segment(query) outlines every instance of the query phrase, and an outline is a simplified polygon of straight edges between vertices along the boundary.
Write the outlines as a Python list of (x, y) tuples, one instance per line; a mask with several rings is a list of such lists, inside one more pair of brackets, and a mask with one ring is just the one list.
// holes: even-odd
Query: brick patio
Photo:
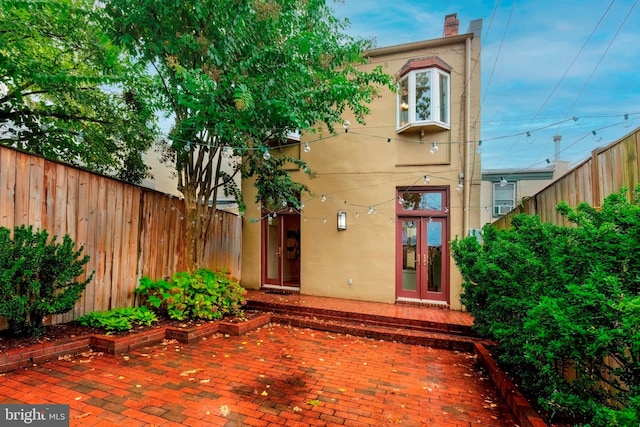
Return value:
[(478, 369), (473, 353), (452, 351), (282, 325), (272, 324), (240, 336), (216, 335), (188, 344), (167, 340), (121, 354), (111, 355), (91, 352), (5, 373), (0, 376), (0, 403), (70, 404), (72, 426), (284, 426), (373, 426), (388, 425), (458, 427), (475, 425), (490, 426), (515, 426), (514, 418), (497, 394), (492, 382)]

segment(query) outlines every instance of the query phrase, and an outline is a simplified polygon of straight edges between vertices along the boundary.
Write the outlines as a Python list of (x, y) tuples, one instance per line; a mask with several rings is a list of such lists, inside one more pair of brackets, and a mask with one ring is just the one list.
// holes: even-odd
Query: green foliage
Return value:
[(481, 246), (474, 237), (452, 241), (453, 256), (464, 278), (462, 301), (474, 316), (476, 330), (483, 335), (499, 341), (498, 360), (528, 394), (537, 397), (542, 406), (552, 414), (557, 413), (598, 426), (639, 425), (640, 419), (640, 273), (640, 185), (629, 202), (625, 189), (607, 196), (600, 210), (583, 203), (572, 209), (565, 203), (560, 203), (556, 209), (573, 225), (569, 227), (544, 224), (535, 216), (519, 215), (513, 218), (510, 230), (498, 230), (486, 225)]
[(63, 161), (135, 183), (140, 182), (149, 174), (141, 156), (151, 145), (156, 133), (153, 98), (148, 90), (150, 82), (144, 67), (131, 62), (129, 57), (105, 33), (110, 24), (101, 6), (90, 0), (59, 0), (41, 1), (3, 0), (0, 4), (0, 127), (4, 131), (0, 135), (0, 144), (17, 147), (51, 159)]
[(84, 267), (90, 258), (86, 255), (82, 257), (83, 246), (74, 251), (75, 244), (68, 235), (64, 236), (62, 243), (56, 243), (57, 235), (50, 240), (46, 230), (33, 231), (33, 226), (14, 227), (13, 238), (9, 229), (0, 226), (0, 316), (7, 318), (9, 332), (15, 336), (36, 336), (42, 333), (45, 316), (52, 314), (60, 314), (71, 310), (92, 278), (93, 273), (80, 283), (75, 278), (85, 273)]
[[(368, 103), (378, 95), (380, 86), (393, 89), (392, 78), (382, 72), (382, 67), (370, 67), (368, 72), (357, 67), (366, 62), (362, 52), (371, 47), (369, 42), (352, 38), (344, 33), (348, 23), (335, 18), (326, 0), (301, 1), (297, 0), (162, 0), (139, 2), (124, 0), (109, 0), (104, 3), (114, 22), (114, 37), (143, 60), (154, 65), (157, 96), (176, 121), (169, 135), (171, 141), (166, 158), (175, 163), (178, 179), (178, 190), (183, 193), (189, 220), (186, 257), (189, 271), (202, 264), (201, 237), (209, 234), (211, 216), (204, 210), (216, 205), (217, 189), (224, 188), (226, 194), (235, 196), (242, 210), (245, 205), (235, 179), (256, 177), (257, 200), (268, 206), (299, 205), (301, 195), (309, 190), (301, 181), (305, 173), (312, 175), (308, 165), (297, 156), (273, 155), (263, 159), (266, 150), (287, 144), (288, 135), (295, 132), (313, 133), (327, 128), (331, 132), (344, 121), (344, 113), (350, 110), (361, 123), (369, 112)], [(234, 157), (218, 162), (221, 150), (233, 151)], [(290, 163), (295, 163), (303, 173), (291, 173)]]
[(155, 313), (145, 306), (138, 307), (127, 307), (114, 309), (107, 311), (94, 311), (80, 317), (77, 321), (81, 324), (87, 326), (102, 328), (109, 332), (122, 331), (127, 331), (132, 329), (137, 326), (150, 326), (158, 320)]
[(176, 320), (197, 319), (219, 319), (228, 314), (242, 315), (241, 307), (246, 303), (244, 299), (245, 290), (224, 271), (212, 271), (200, 268), (193, 273), (179, 272), (175, 274), (170, 282), (162, 279), (155, 281), (143, 276), (136, 292), (142, 296), (146, 304), (153, 309)]

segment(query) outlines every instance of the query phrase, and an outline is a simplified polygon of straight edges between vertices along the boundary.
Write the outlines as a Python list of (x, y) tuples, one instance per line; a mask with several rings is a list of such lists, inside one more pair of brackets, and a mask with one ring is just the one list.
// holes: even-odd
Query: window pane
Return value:
[(418, 210), (443, 211), (443, 194), (439, 192), (427, 192), (423, 193), (411, 192), (407, 192), (402, 194), (403, 204), (403, 210)]
[(409, 119), (409, 87), (408, 78), (404, 78), (400, 83), (398, 97), (399, 95), (399, 126), (401, 127), (407, 124)]
[(438, 221), (433, 222), (428, 222), (427, 229), (428, 267), (427, 277), (428, 279), (428, 291), (433, 292), (442, 292), (442, 249), (443, 223)]
[(439, 74), (439, 82), (440, 104), (440, 115), (439, 120), (447, 124), (449, 122), (448, 111), (449, 96), (448, 91), (448, 76), (443, 74)]
[(415, 75), (416, 82), (415, 83), (415, 99), (416, 105), (415, 120), (420, 121), (431, 120), (431, 83), (430, 79), (431, 73), (429, 70), (424, 72), (417, 72)]

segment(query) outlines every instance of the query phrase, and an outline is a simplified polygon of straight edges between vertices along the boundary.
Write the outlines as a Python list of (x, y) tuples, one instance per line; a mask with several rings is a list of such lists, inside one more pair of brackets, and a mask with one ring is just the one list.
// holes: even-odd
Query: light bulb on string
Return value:
[(629, 114), (624, 114), (624, 120), (622, 124), (623, 129), (624, 128), (628, 128), (632, 126), (633, 122), (634, 121), (629, 119)]
[(430, 177), (428, 175), (424, 175), (424, 176), (423, 180), (425, 184), (431, 183), (430, 182)]
[(191, 146), (190, 142), (187, 142), (184, 147), (184, 151), (186, 152), (190, 152), (191, 150)]
[(348, 121), (344, 121), (343, 126), (343, 127), (345, 131), (345, 133), (348, 133), (350, 125), (350, 122)]
[(263, 159), (267, 161), (271, 158), (271, 156), (268, 149), (265, 149), (263, 153)]
[(463, 183), (461, 179), (458, 184), (456, 189), (458, 193), (462, 193), (463, 189)]
[(369, 215), (373, 214), (374, 210), (371, 206), (368, 208), (368, 213)]
[(526, 139), (528, 143), (533, 144), (531, 143), (535, 142), (535, 137), (533, 137), (530, 131), (526, 131)]
[(404, 200), (401, 196), (398, 196), (398, 203), (401, 205), (403, 205), (405, 201)]
[(430, 151), (431, 154), (436, 154), (439, 150), (438, 144), (436, 142), (432, 142), (432, 145), (429, 151)]
[(482, 144), (482, 140), (479, 140), (476, 148), (476, 153), (480, 154), (482, 151), (482, 147), (481, 149)]
[(592, 133), (592, 140), (595, 142), (600, 142), (602, 140), (602, 136), (597, 134), (598, 133), (594, 130), (590, 133)]
[(504, 176), (501, 176), (500, 184), (498, 184), (502, 187), (505, 187), (507, 185), (507, 181)]
[(321, 202), (324, 202), (322, 203), (326, 202), (326, 197), (323, 193), (321, 197)]
[(310, 146), (308, 142), (305, 142), (304, 149), (303, 149), (305, 153), (309, 153), (311, 150)]

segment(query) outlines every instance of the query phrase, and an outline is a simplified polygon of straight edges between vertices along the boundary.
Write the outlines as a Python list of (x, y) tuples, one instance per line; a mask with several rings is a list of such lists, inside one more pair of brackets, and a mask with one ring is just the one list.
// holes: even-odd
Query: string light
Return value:
[(505, 187), (507, 185), (507, 181), (504, 176), (501, 176), (500, 184), (498, 184), (502, 187)]
[(592, 138), (594, 142), (600, 142), (602, 140), (602, 136), (598, 135), (596, 131), (594, 130), (590, 133), (592, 133)]
[(271, 156), (269, 152), (269, 151), (270, 150), (265, 148), (263, 155), (263, 159), (267, 161), (271, 158)]
[(322, 203), (326, 202), (326, 197), (323, 193), (321, 197), (321, 202), (324, 202)]
[(459, 180), (458, 184), (456, 188), (456, 190), (459, 192), (457, 193), (462, 193), (463, 189), (463, 184), (462, 180)]
[(309, 153), (311, 150), (310, 146), (308, 142), (305, 142), (304, 149), (303, 149), (305, 153)]
[(430, 177), (428, 175), (424, 175), (424, 176), (423, 180), (425, 184), (431, 183), (430, 182)]
[(344, 121), (343, 126), (343, 127), (345, 131), (345, 133), (348, 133), (349, 131), (350, 126), (350, 122), (348, 121)]
[(439, 150), (438, 144), (436, 142), (432, 142), (432, 145), (429, 151), (430, 151), (431, 154), (436, 154)]

